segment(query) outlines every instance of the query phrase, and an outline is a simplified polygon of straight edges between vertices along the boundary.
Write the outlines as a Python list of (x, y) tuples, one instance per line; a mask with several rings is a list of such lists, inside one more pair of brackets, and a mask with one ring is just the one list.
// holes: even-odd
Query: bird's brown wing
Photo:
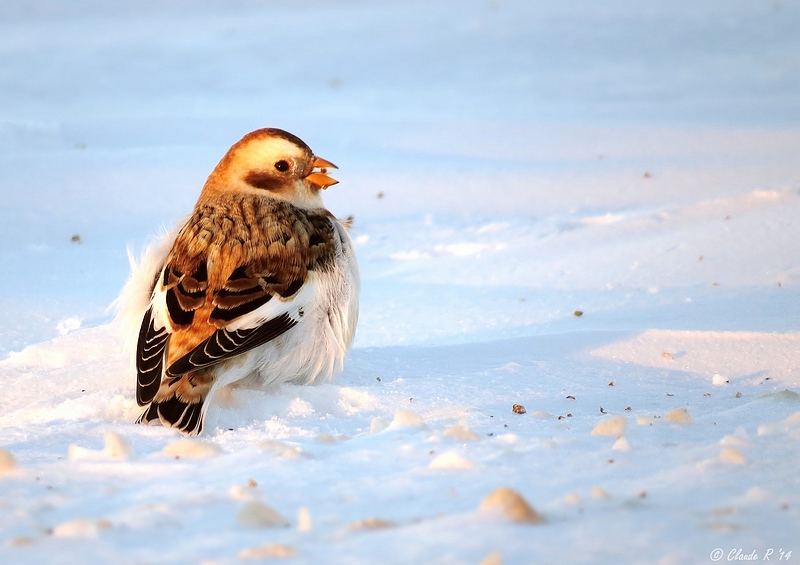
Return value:
[(330, 268), (336, 252), (336, 234), (330, 216), (325, 212), (307, 212), (277, 201), (262, 202), (258, 210), (250, 200), (227, 202), (224, 207), (198, 209), (177, 238), (155, 291), (151, 306), (143, 321), (137, 351), (137, 401), (142, 405), (153, 400), (158, 391), (162, 376), (175, 377), (208, 367), (241, 354), (275, 339), (299, 323), (310, 302), (318, 293), (316, 272)]
[(163, 268), (155, 289), (150, 307), (144, 317), (139, 334), (136, 356), (137, 378), (137, 403), (142, 406), (153, 400), (160, 387), (169, 350), (175, 346), (179, 347), (184, 343), (193, 341), (198, 342), (206, 338), (208, 334), (213, 333), (213, 329), (206, 329), (207, 324), (195, 323), (196, 314), (202, 314), (207, 302), (206, 295), (208, 287), (207, 263), (199, 257), (190, 272), (185, 274), (168, 258), (168, 262)]

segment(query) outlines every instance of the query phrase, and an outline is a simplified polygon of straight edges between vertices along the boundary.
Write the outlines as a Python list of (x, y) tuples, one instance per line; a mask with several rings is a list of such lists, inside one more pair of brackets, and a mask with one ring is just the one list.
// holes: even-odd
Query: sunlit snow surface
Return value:
[[(0, 449), (0, 562), (5, 563), (406, 563), (695, 563), (800, 559), (800, 36), (800, 6), (791, 2), (575, 2), (143, 1), (130, 8), (99, 0), (79, 3), (10, 0), (0, 5), (0, 262)], [(329, 384), (223, 395), (214, 400), (201, 443), (187, 443), (170, 430), (135, 425), (134, 377), (108, 307), (128, 276), (126, 246), (138, 254), (157, 230), (170, 227), (190, 210), (206, 176), (231, 144), (251, 129), (268, 126), (289, 129), (341, 169), (324, 199), (337, 216), (351, 216), (363, 280), (360, 328), (344, 373)], [(500, 486), (516, 490), (544, 521), (518, 521), (481, 503)]]

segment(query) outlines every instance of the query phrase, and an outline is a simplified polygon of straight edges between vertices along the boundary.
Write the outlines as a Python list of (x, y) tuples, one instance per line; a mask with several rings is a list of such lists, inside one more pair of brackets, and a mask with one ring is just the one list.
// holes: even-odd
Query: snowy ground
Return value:
[[(800, 560), (800, 173), (800, 6), (793, 2), (716, 1), (698, 2), (350, 1), (142, 1), (130, 8), (103, 1), (8, 0), (0, 6), (0, 257), (0, 384), (0, 563), (242, 563), (281, 558), (290, 563), (691, 563)], [(352, 215), (363, 280), (362, 317), (346, 370), (330, 384), (236, 394), (213, 405), (202, 444), (182, 444), (173, 431), (131, 424), (137, 415), (132, 376), (109, 306), (127, 277), (126, 245), (141, 251), (151, 235), (189, 211), (206, 176), (231, 143), (249, 130), (267, 126), (290, 129), (341, 169), (325, 200), (340, 217)], [(499, 487), (511, 487), (534, 508), (542, 522), (522, 522), (481, 502)]]

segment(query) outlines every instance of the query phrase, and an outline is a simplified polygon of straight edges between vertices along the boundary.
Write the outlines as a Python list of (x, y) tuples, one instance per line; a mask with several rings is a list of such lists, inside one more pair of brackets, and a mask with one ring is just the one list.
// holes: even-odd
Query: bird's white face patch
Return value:
[(289, 202), (300, 208), (311, 209), (321, 208), (324, 206), (318, 190), (303, 178), (313, 169), (313, 155), (307, 148), (299, 146), (290, 140), (279, 137), (263, 137), (250, 140), (236, 149), (233, 160), (228, 164), (228, 187), (238, 186), (242, 190), (259, 193), (268, 192), (271, 197)]
[(248, 171), (260, 171), (290, 178), (295, 178), (304, 175), (306, 166), (310, 156), (306, 151), (288, 140), (280, 138), (267, 138), (254, 140), (240, 149), (240, 160), (242, 168)]

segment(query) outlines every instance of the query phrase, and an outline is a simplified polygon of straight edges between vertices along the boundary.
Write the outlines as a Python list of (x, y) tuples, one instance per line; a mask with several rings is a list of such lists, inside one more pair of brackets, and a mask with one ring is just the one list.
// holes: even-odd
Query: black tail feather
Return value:
[(176, 429), (185, 435), (196, 436), (202, 434), (205, 413), (204, 402), (187, 403), (181, 400), (175, 395), (164, 401), (153, 400), (141, 414), (136, 423), (144, 424), (159, 423), (164, 426)]

